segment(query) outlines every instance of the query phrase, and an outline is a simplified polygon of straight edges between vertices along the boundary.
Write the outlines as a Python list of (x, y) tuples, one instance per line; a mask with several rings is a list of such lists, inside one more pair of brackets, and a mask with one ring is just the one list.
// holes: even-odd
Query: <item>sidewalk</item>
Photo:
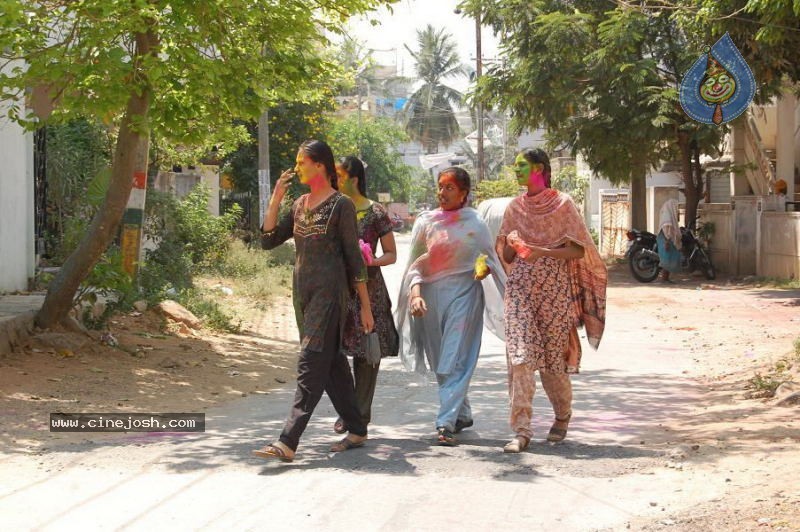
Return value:
[(0, 295), (0, 356), (10, 353), (22, 342), (26, 339), (33, 328), (33, 322), (35, 314), (44, 302), (45, 294), (32, 294), (28, 295)]

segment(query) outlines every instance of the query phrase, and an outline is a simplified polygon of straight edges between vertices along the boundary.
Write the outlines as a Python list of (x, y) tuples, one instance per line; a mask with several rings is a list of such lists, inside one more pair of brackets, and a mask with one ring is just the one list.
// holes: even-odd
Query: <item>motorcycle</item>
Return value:
[[(657, 278), (661, 269), (658, 251), (657, 236), (649, 232), (632, 229), (626, 233), (629, 242), (625, 257), (628, 261), (631, 273), (637, 280), (644, 283), (651, 282)], [(701, 271), (708, 280), (713, 280), (717, 276), (709, 255), (702, 244), (694, 235), (691, 230), (681, 227), (681, 270), (689, 274), (695, 271)]]

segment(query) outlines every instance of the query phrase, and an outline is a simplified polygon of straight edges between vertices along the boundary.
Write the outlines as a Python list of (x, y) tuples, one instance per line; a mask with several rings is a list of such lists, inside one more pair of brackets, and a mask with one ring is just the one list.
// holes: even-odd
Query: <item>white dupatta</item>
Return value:
[(475, 261), (481, 253), (487, 255), (487, 264), (491, 271), (491, 276), (483, 281), (484, 291), (489, 282), (495, 286), (501, 297), (485, 297), (484, 320), (486, 327), (502, 340), (504, 332), (502, 298), (507, 277), (496, 255), (494, 243), (486, 223), (481, 220), (475, 209), (465, 207), (454, 211), (433, 210), (422, 213), (417, 219), (412, 230), (411, 251), (404, 273), (395, 316), (400, 339), (400, 354), (406, 368), (421, 372), (425, 371), (423, 340), (413, 326), (413, 319), (409, 313), (409, 295), (412, 287), (421, 283), (433, 283), (449, 276), (474, 271)]

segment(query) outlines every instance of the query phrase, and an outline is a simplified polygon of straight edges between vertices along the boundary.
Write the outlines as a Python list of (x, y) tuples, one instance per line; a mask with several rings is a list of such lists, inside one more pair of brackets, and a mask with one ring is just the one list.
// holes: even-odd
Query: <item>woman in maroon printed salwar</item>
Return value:
[[(355, 205), (359, 239), (369, 248), (367, 287), (375, 324), (374, 329), (378, 336), (382, 358), (398, 355), (399, 341), (392, 314), (391, 300), (381, 272), (381, 267), (394, 264), (396, 260), (396, 249), (392, 223), (387, 211), (381, 204), (366, 197), (367, 180), (364, 165), (357, 157), (347, 156), (337, 165), (338, 189), (352, 200)], [(380, 363), (371, 363), (367, 360), (360, 318), (360, 302), (358, 298), (351, 298), (342, 342), (344, 353), (352, 358), (356, 400), (362, 422), (367, 426), (371, 420), (371, 410)], [(344, 433), (347, 428), (340, 417), (334, 425), (334, 432)], [(376, 255), (379, 242), (382, 250), (381, 256)]]

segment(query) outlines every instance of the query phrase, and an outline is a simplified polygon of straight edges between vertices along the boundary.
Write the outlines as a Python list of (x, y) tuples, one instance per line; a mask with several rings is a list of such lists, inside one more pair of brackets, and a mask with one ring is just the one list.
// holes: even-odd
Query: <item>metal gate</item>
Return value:
[(35, 251), (37, 259), (46, 253), (47, 209), (47, 188), (46, 171), (47, 167), (46, 146), (46, 127), (38, 128), (34, 133), (33, 168), (34, 185)]
[(613, 256), (620, 256), (625, 253), (627, 240), (626, 233), (630, 227), (630, 207), (629, 192), (625, 190), (600, 190), (600, 242), (599, 251), (602, 257)]

